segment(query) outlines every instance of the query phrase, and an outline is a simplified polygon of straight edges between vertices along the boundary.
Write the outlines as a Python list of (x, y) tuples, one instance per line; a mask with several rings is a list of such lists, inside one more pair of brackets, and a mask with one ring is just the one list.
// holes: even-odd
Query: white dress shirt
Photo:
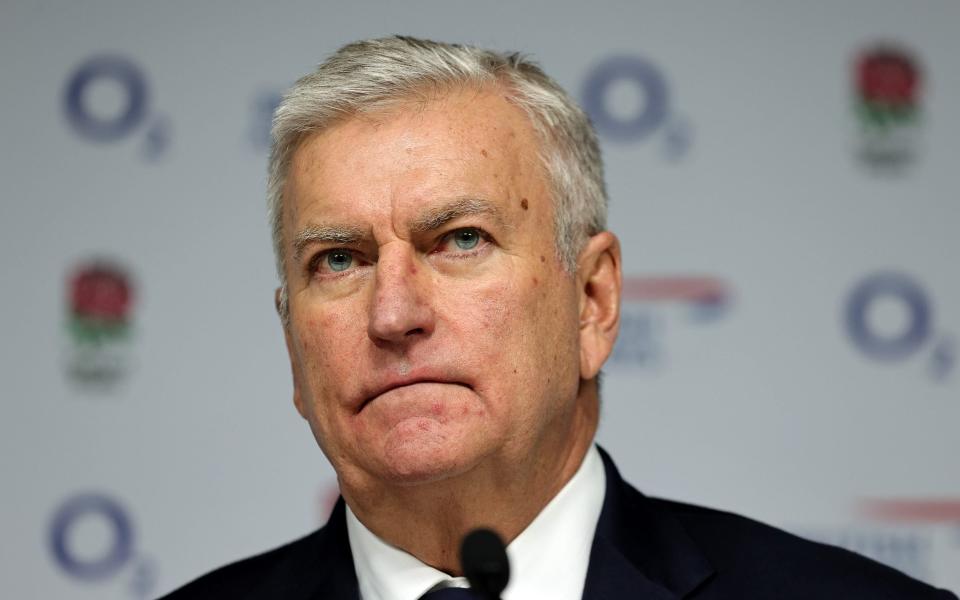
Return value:
[[(504, 600), (527, 600), (539, 598), (558, 600), (581, 600), (593, 538), (603, 503), (606, 483), (602, 461), (596, 448), (591, 446), (577, 472), (530, 524), (507, 548), (511, 571), (509, 584), (502, 595)], [(441, 581), (451, 581), (456, 587), (466, 587), (465, 578), (454, 578), (423, 563), (409, 553), (388, 544), (367, 529), (347, 506), (346, 517), (348, 535), (362, 600), (415, 600)]]

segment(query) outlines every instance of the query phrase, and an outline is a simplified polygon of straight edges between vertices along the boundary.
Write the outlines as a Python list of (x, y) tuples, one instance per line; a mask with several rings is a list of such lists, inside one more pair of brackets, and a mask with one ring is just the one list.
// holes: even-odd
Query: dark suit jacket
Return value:
[[(927, 586), (896, 571), (848, 551), (807, 541), (782, 531), (733, 514), (644, 496), (623, 480), (607, 454), (601, 451), (606, 471), (607, 490), (591, 552), (583, 599), (590, 600), (633, 598), (648, 600), (688, 599), (703, 600), (736, 599), (957, 600), (953, 594)], [(247, 600), (359, 599), (358, 586), (348, 541), (343, 500), (339, 500), (326, 526), (299, 540), (269, 552), (228, 565), (198, 579), (166, 597), (166, 600), (220, 599)]]

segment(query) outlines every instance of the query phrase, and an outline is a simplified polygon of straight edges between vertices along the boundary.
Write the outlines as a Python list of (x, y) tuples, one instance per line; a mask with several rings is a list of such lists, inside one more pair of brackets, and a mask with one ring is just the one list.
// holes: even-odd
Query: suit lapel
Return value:
[(683, 528), (672, 515), (657, 509), (656, 505), (623, 481), (609, 456), (601, 449), (607, 481), (604, 503), (593, 542), (583, 596), (584, 600), (609, 600), (632, 597), (654, 600), (677, 600), (686, 596), (712, 575), (713, 569)]
[(347, 532), (344, 500), (340, 498), (333, 510), (327, 524), (316, 541), (314, 555), (317, 562), (313, 571), (319, 574), (308, 595), (303, 596), (312, 600), (359, 600), (359, 589)]

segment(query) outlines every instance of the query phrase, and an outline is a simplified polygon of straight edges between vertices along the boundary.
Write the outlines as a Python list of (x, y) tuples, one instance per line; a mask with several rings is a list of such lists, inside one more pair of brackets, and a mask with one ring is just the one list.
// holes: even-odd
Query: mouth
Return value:
[(424, 377), (409, 377), (387, 382), (380, 385), (364, 391), (362, 398), (356, 409), (356, 413), (362, 412), (367, 406), (383, 395), (395, 390), (421, 384), (433, 384), (456, 385), (472, 391), (472, 386), (462, 381), (439, 377), (422, 376)]

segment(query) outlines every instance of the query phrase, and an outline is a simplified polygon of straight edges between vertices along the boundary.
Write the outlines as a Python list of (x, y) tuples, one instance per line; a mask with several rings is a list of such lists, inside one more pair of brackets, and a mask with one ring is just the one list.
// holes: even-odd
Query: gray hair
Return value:
[(556, 255), (567, 272), (575, 273), (578, 254), (589, 237), (606, 229), (606, 193), (598, 139), (585, 112), (536, 63), (518, 53), (502, 53), (465, 45), (443, 43), (401, 36), (354, 42), (342, 47), (312, 72), (298, 80), (284, 96), (274, 115), (267, 190), (268, 208), (281, 287), (278, 309), (285, 324), (288, 318), (288, 300), (283, 241), (283, 191), (293, 154), (305, 137), (353, 115), (379, 112), (399, 102), (458, 86), (501, 85), (508, 99), (525, 111), (540, 141), (540, 158), (546, 170), (553, 199)]

